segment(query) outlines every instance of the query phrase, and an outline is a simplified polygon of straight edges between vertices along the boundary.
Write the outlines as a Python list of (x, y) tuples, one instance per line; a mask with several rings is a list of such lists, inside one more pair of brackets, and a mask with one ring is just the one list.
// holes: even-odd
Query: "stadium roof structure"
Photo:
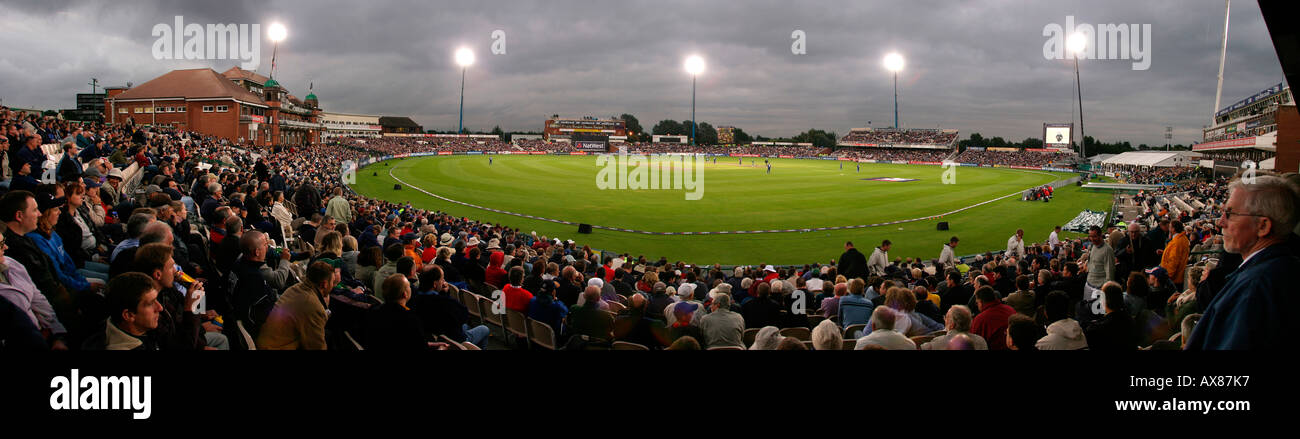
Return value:
[(199, 68), (197, 69), (174, 70), (130, 89), (112, 98), (119, 101), (160, 99), (179, 99), (227, 98), (258, 105), (266, 105), (262, 98), (227, 79), (210, 68)]
[(1125, 152), (1100, 162), (1103, 164), (1122, 165), (1157, 167), (1170, 167), (1179, 166), (1188, 159), (1194, 157), (1199, 157), (1200, 153), (1191, 153), (1184, 151), (1176, 152), (1170, 151), (1166, 152), (1162, 151), (1141, 151), (1137, 152)]
[(1089, 158), (1090, 163), (1103, 163), (1107, 160), (1111, 158), (1116, 156), (1116, 154), (1100, 154)]
[(244, 70), (238, 66), (234, 66), (222, 73), (222, 76), (231, 79), (240, 79), (247, 80), (261, 86), (265, 84), (270, 79), (265, 76), (259, 74), (253, 71)]

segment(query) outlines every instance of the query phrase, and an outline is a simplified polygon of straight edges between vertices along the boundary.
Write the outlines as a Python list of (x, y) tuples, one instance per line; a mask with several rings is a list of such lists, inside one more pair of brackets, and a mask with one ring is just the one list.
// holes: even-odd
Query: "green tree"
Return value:
[(741, 129), (737, 127), (733, 132), (733, 141), (738, 145), (745, 145), (750, 143), (754, 141), (752, 137)]
[(647, 136), (637, 118), (633, 115), (625, 113), (617, 118), (625, 122), (625, 126), (629, 136), (629, 141), (643, 141)]
[(700, 122), (698, 126), (697, 140), (696, 144), (711, 145), (716, 145), (718, 142), (717, 130), (710, 124), (706, 122)]
[(1043, 148), (1043, 140), (1039, 138), (1029, 137), (1031, 138), (1027, 138), (1021, 143), (1023, 147), (1028, 148)]
[(660, 120), (652, 129), (652, 134), (657, 135), (683, 135), (683, 127), (679, 122), (672, 120)]

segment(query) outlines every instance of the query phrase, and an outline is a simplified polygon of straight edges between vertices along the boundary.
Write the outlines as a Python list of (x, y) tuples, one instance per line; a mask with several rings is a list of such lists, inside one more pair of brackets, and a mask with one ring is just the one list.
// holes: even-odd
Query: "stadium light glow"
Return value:
[(884, 66), (892, 72), (897, 72), (903, 69), (904, 65), (904, 59), (899, 53), (891, 53), (884, 57)]
[(1079, 55), (1087, 48), (1088, 39), (1086, 35), (1079, 32), (1075, 32), (1067, 37), (1066, 44), (1067, 50), (1073, 54), (1075, 71), (1076, 75), (1075, 81), (1079, 108), (1079, 132), (1081, 136), (1079, 146), (1079, 154), (1086, 159), (1086, 138), (1084, 130), (1084, 121), (1081, 88), (1081, 82), (1079, 70)]
[(692, 55), (687, 58), (685, 62), (685, 70), (692, 75), (699, 75), (704, 71), (705, 65), (703, 58), (697, 55)]
[(471, 65), (475, 62), (475, 56), (473, 51), (468, 48), (460, 48), (455, 53), (455, 60), (458, 65), (462, 67), (467, 67)]
[(696, 77), (704, 71), (705, 65), (703, 58), (698, 55), (692, 55), (687, 57), (684, 64), (685, 69), (692, 77), (691, 127), (690, 145), (694, 146), (696, 143), (696, 127), (698, 124), (695, 113), (696, 103)]
[(463, 119), (465, 72), (467, 67), (473, 64), (475, 60), (475, 56), (473, 51), (465, 46), (455, 51), (454, 57), (457, 64), (462, 67), (462, 80), (461, 85), (460, 108), (459, 113), (457, 135), (463, 131)]
[(1075, 54), (1078, 54), (1084, 51), (1087, 47), (1088, 39), (1083, 33), (1077, 32), (1068, 36), (1066, 44), (1067, 50)]
[(894, 52), (887, 54), (884, 58), (884, 64), (885, 68), (893, 73), (894, 85), (894, 105), (895, 121), (894, 128), (899, 128), (898, 103), (897, 82), (898, 72), (904, 68), (904, 58), (899, 54)]
[(287, 36), (287, 29), (282, 23), (277, 22), (271, 24), (268, 29), (268, 38), (272, 41), (276, 43), (284, 40)]

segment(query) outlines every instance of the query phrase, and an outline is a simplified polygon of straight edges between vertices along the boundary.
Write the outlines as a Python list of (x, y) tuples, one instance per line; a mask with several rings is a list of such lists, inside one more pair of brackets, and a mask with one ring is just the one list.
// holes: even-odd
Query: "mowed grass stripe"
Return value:
[[(1109, 194), (1081, 192), (1074, 187), (1062, 188), (1051, 203), (1025, 203), (1014, 197), (939, 219), (883, 227), (825, 232), (731, 235), (655, 236), (598, 230), (590, 235), (577, 235), (575, 227), (490, 212), (441, 201), (408, 188), (394, 192), (387, 170), (396, 166), (395, 175), (434, 193), (469, 203), (533, 215), (633, 229), (632, 222), (660, 224), (650, 230), (666, 230), (674, 218), (689, 226), (713, 221), (717, 230), (802, 228), (727, 224), (716, 219), (716, 212), (730, 210), (727, 220), (742, 218), (751, 225), (783, 219), (833, 226), (874, 222), (873, 218), (901, 219), (931, 215), (995, 198), (1055, 177), (1003, 169), (959, 168), (958, 185), (940, 185), (940, 166), (865, 165), (860, 177), (848, 163), (842, 177), (835, 161), (810, 161), (806, 172), (826, 175), (825, 189), (789, 192), (780, 188), (758, 187), (728, 188), (706, 169), (705, 200), (686, 202), (680, 192), (638, 191), (581, 191), (576, 186), (594, 185), (594, 157), (495, 157), (493, 167), (512, 161), (535, 160), (488, 173), (485, 156), (456, 156), (425, 159), (395, 160), (363, 169), (354, 188), (362, 194), (392, 201), (411, 201), (415, 206), (502, 224), (545, 235), (573, 239), (596, 248), (697, 263), (750, 264), (759, 263), (800, 264), (837, 258), (845, 240), (852, 240), (865, 249), (885, 238), (896, 242), (891, 256), (937, 257), (942, 242), (954, 234), (962, 237), (959, 255), (1001, 249), (1016, 228), (1025, 227), (1029, 241), (1043, 241), (1054, 225), (1064, 224), (1084, 208), (1104, 211), (1109, 205)], [(923, 205), (912, 192), (888, 188), (932, 182)], [(891, 183), (859, 181), (867, 177), (923, 178), (923, 182)], [(513, 172), (581, 172), (589, 166), (585, 176), (537, 174), (521, 178)], [(1007, 189), (999, 179), (998, 174), (1010, 175), (1021, 183)], [(950, 221), (953, 231), (938, 232), (933, 225), (939, 221)], [(767, 192), (766, 196), (749, 196), (734, 200), (726, 194)], [(480, 185), (509, 189), (481, 189), (481, 197), (469, 196)], [(548, 198), (540, 194), (549, 189), (562, 196)], [(757, 179), (738, 172), (740, 183)], [(602, 220), (580, 221), (581, 215)], [(764, 168), (750, 175), (764, 177)], [(922, 214), (920, 205), (934, 206)], [(1001, 171), (991, 174), (967, 171)], [(673, 216), (663, 215), (668, 211), (681, 213)], [(978, 185), (991, 187), (976, 191)]]

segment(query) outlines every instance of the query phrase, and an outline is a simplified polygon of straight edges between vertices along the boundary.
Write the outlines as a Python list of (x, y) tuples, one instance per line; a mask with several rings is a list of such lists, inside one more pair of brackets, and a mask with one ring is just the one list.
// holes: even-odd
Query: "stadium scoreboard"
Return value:
[(1065, 148), (1070, 148), (1072, 143), (1073, 123), (1044, 123), (1044, 131), (1043, 142), (1046, 147)]

